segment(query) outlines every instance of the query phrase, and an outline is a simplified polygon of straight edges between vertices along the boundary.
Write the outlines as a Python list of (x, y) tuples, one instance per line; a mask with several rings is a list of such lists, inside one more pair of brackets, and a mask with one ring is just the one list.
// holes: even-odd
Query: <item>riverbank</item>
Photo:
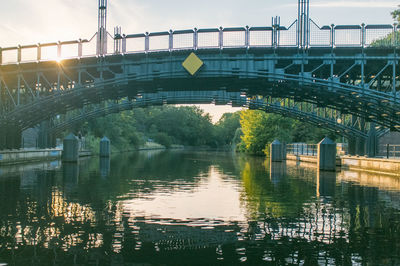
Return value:
[(36, 150), (12, 150), (0, 151), (0, 165), (5, 165), (20, 164), (34, 162), (50, 160), (56, 160), (61, 158), (62, 150), (60, 149), (40, 149)]
[[(62, 153), (62, 149), (54, 148), (56, 149), (34, 149), (8, 150), (0, 151), (0, 165), (13, 165), (44, 161), (61, 160)], [(137, 148), (133, 149), (119, 150), (114, 150), (113, 153), (119, 153), (140, 151), (153, 150), (164, 150), (167, 148), (165, 146), (155, 143), (149, 142)], [(83, 150), (79, 152), (79, 157), (85, 157), (96, 156), (99, 154), (98, 151), (94, 152), (90, 150)], [(181, 145), (171, 145), (170, 149), (184, 149), (185, 147)]]
[[(342, 156), (336, 158), (336, 166), (342, 170), (351, 170), (362, 171), (379, 174), (383, 174), (395, 176), (400, 176), (400, 160), (389, 159), (381, 158), (373, 158), (353, 156)], [(286, 159), (288, 161), (292, 161), (300, 163), (305, 163), (317, 165), (317, 156), (295, 155), (291, 154), (287, 154)]]

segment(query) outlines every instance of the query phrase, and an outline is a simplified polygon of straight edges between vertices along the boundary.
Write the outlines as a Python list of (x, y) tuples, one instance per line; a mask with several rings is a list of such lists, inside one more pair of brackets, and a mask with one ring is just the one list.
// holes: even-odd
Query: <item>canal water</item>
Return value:
[(62, 164), (58, 161), (0, 168), (0, 265), (245, 265), (400, 265), (400, 179), (388, 176), (373, 175), (361, 172), (319, 173), (313, 165), (297, 165), (293, 162), (270, 164), (262, 158), (235, 155), (231, 153), (174, 151), (150, 151), (116, 155), (110, 159), (89, 158), (77, 164)]

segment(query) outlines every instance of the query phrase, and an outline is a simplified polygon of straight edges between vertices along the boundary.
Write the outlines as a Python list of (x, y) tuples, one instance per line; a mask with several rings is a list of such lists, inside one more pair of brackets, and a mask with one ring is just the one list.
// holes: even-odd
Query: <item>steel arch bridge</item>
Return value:
[[(109, 100), (138, 99), (140, 95), (165, 91), (223, 91), (240, 93), (251, 99), (260, 98), (285, 99), (289, 102), (302, 103), (337, 112), (348, 121), (359, 121), (360, 126), (356, 130), (365, 130), (369, 123), (394, 130), (400, 130), (399, 60), (400, 34), (397, 25), (333, 25), (321, 27), (309, 18), (308, 9), (304, 7), (308, 1), (299, 1), (299, 18), (287, 27), (281, 26), (278, 18), (274, 19), (271, 27), (251, 27), (196, 29), (125, 35), (117, 27), (113, 36), (106, 31), (105, 14), (108, 1), (102, 0), (99, 4), (99, 30), (91, 39), (53, 43), (0, 48), (0, 148), (15, 148), (20, 146), (20, 134), (22, 130), (70, 111)], [(197, 57), (198, 69), (189, 59), (189, 71), (183, 64), (193, 52)], [(301, 117), (309, 121), (311, 112), (303, 112)], [(354, 133), (349, 139), (360, 137)]]
[(332, 109), (318, 108), (314, 104), (298, 103), (284, 99), (261, 98), (263, 99), (249, 99), (243, 94), (236, 92), (228, 92), (227, 91), (190, 91), (168, 92), (145, 93), (133, 100), (129, 100), (125, 99), (121, 101), (102, 103), (98, 105), (82, 109), (78, 112), (73, 112), (61, 118), (54, 119), (52, 125), (49, 129), (49, 136), (56, 136), (75, 125), (85, 121), (110, 114), (142, 107), (170, 104), (180, 104), (184, 103), (203, 104), (230, 105), (239, 107), (243, 107), (255, 110), (262, 110), (268, 113), (274, 113), (304, 121), (317, 126), (322, 126), (331, 131), (347, 137), (367, 138), (368, 136), (365, 130), (360, 129), (359, 121), (354, 121), (349, 119)]

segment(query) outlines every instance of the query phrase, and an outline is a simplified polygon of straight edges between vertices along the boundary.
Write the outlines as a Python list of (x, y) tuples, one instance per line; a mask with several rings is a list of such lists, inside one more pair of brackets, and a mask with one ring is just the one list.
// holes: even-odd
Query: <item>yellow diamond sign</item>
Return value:
[(196, 74), (201, 67), (202, 67), (204, 63), (203, 62), (197, 55), (192, 52), (186, 59), (182, 64), (182, 65), (192, 76)]

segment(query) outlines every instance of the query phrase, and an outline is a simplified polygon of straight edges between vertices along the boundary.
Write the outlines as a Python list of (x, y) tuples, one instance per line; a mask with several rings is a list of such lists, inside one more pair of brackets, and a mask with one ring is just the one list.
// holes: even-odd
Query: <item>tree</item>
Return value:
[(263, 154), (265, 148), (267, 144), (271, 143), (274, 139), (278, 139), (281, 141), (287, 142), (291, 141), (292, 136), (291, 135), (293, 120), (286, 118), (281, 117), (283, 116), (272, 114), (268, 114), (263, 111), (253, 110), (247, 110), (241, 112), (241, 119), (240, 121), (242, 129), (243, 134), (241, 138), (244, 143), (245, 151), (254, 154)]
[[(392, 18), (398, 22), (399, 23), (400, 23), (400, 8), (398, 9), (396, 11), (395, 9), (392, 13), (391, 11)], [(400, 7), (400, 4), (399, 6)]]
[(241, 128), (240, 121), (240, 110), (239, 112), (233, 113), (227, 113), (223, 114), (219, 121), (216, 123), (215, 128), (215, 137), (218, 144), (223, 146), (226, 145), (231, 145), (234, 139), (237, 129)]

